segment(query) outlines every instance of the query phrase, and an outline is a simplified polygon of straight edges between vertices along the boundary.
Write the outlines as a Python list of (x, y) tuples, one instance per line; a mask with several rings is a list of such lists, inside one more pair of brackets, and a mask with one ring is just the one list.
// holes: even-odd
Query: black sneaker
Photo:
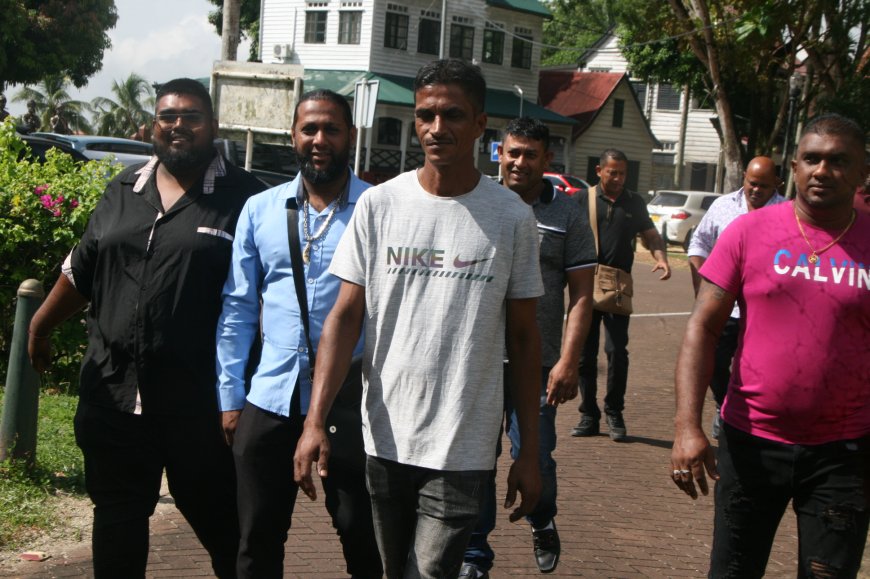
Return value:
[(574, 437), (587, 437), (599, 435), (599, 421), (590, 415), (583, 415), (581, 421), (573, 429), (571, 435)]
[(617, 442), (624, 441), (627, 437), (627, 431), (624, 420), (621, 413), (619, 414), (608, 414), (606, 419), (609, 429), (609, 435), (612, 440)]
[(482, 570), (474, 563), (464, 562), (458, 576), (461, 579), (489, 579), (489, 575), (488, 571)]
[(532, 529), (534, 552), (537, 565), (541, 573), (549, 573), (554, 571), (559, 561), (560, 553), (561, 549), (559, 536), (554, 521), (551, 524), (552, 528), (537, 530), (533, 527)]

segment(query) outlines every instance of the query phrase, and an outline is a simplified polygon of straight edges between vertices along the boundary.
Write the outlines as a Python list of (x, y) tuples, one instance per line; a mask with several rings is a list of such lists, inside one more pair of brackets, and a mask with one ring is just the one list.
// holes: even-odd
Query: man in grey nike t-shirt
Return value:
[(529, 513), (540, 496), (537, 414), (542, 346), (535, 318), (537, 297), (543, 294), (535, 218), (530, 207), (481, 174), (474, 166), (473, 147), (486, 126), (484, 108), (485, 82), (478, 67), (453, 59), (433, 62), (420, 70), (414, 83), (416, 131), (425, 153), (425, 165), (369, 190), (362, 196), (329, 270), (343, 280), (338, 300), (324, 326), (309, 412), (296, 454), (296, 479), (305, 493), (315, 496), (310, 472), (313, 461), (324, 477), (330, 447), (322, 425), (350, 361), (352, 349), (365, 319), (363, 423), (367, 460), (367, 481), (371, 492), (376, 536), (387, 577), (456, 577), (481, 506), (482, 491), (494, 465), (503, 407), (502, 359), (505, 343), (512, 362), (511, 396), (519, 408), (518, 423), (525, 444), (509, 472), (506, 506), (512, 505), (519, 489), (523, 503), (510, 515), (513, 521)]

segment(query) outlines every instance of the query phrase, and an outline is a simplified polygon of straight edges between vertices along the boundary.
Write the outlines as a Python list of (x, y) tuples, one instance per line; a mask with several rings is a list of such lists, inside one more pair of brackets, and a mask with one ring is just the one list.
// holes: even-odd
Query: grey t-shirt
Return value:
[(535, 298), (543, 293), (539, 264), (537, 234), (532, 210), (515, 194), (483, 176), (474, 190), (460, 197), (444, 198), (429, 194), (421, 186), (414, 170), (368, 190), (361, 198), (333, 259), (330, 271), (342, 279), (365, 287), (366, 301), (363, 416), (366, 453), (396, 462), (440, 470), (492, 470), (503, 409), (502, 363), (507, 299)]
[(532, 205), (537, 223), (540, 246), (540, 263), (545, 292), (544, 296), (539, 299), (537, 309), (537, 320), (542, 339), (542, 366), (553, 367), (560, 357), (565, 310), (564, 288), (567, 282), (566, 272), (583, 268), (595, 268), (597, 261), (594, 239), (587, 214), (581, 211), (579, 205), (562, 193), (554, 190), (549, 182), (545, 180), (545, 188), (542, 194)]

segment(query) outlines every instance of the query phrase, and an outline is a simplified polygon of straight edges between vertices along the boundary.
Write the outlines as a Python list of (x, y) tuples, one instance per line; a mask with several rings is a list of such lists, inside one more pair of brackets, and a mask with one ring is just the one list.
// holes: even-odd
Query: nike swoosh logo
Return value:
[(453, 264), (455, 268), (465, 268), (475, 264), (488, 261), (492, 259), (492, 258), (477, 259), (468, 261), (461, 260), (458, 256), (454, 260)]

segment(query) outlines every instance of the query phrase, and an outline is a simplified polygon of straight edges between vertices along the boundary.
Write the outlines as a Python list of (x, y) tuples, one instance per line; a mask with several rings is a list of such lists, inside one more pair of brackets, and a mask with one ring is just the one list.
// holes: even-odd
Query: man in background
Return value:
[[(577, 397), (579, 360), (592, 318), (592, 294), (596, 255), (594, 240), (586, 217), (574, 201), (555, 189), (544, 177), (554, 154), (549, 148), (549, 129), (540, 120), (523, 117), (508, 122), (503, 143), (499, 148), (499, 157), (504, 184), (531, 206), (535, 215), (540, 243), (540, 264), (545, 293), (538, 301), (536, 318), (542, 339), (542, 367), (539, 391), (539, 461), (542, 484), (541, 499), (526, 519), (530, 523), (536, 564), (542, 573), (554, 571), (560, 558), (561, 544), (555, 523), (557, 490), (556, 462), (551, 455), (556, 446), (556, 406)], [(495, 478), (493, 473), (488, 486), (480, 519), (465, 554), (465, 562), (459, 576), (473, 579), (487, 576), (495, 555), (486, 538), (495, 527), (496, 511)], [(506, 391), (505, 398), (506, 430), (511, 442), (511, 457), (517, 459), (524, 442), (521, 438), (517, 422), (517, 411)], [(510, 367), (505, 365), (505, 381), (510, 380)], [(565, 286), (568, 290), (567, 312), (565, 302)]]

